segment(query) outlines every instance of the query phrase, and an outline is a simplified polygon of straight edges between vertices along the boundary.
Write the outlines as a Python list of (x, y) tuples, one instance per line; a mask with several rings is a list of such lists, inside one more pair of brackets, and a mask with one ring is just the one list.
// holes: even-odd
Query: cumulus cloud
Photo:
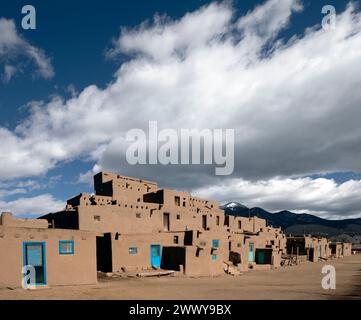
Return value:
[(89, 170), (83, 173), (80, 173), (78, 177), (78, 179), (76, 183), (82, 184), (86, 184), (90, 186), (93, 186), (94, 180), (94, 175), (100, 172), (101, 172), (101, 168), (97, 165), (95, 165), (92, 170)]
[(33, 197), (21, 197), (13, 201), (5, 202), (7, 201), (0, 200), (0, 212), (11, 212), (15, 215), (21, 215), (28, 214), (37, 215), (46, 214), (50, 212), (54, 212), (62, 210), (65, 206), (63, 201), (56, 200), (52, 195), (48, 194), (43, 194), (45, 195), (41, 195)]
[(54, 77), (54, 71), (50, 60), (42, 50), (32, 45), (27, 41), (17, 32), (15, 24), (13, 20), (2, 18), (0, 18), (0, 63), (4, 65), (4, 71), (2, 77), (4, 82), (9, 82), (14, 75), (18, 72), (22, 72), (24, 67), (24, 61), (19, 62), (19, 57), (24, 58), (26, 63), (32, 63), (36, 69), (35, 74), (46, 79)]
[[(212, 3), (177, 20), (156, 16), (153, 22), (146, 22), (133, 29), (123, 28), (118, 38), (113, 41), (113, 48), (107, 52), (108, 58), (126, 54), (128, 58), (118, 69), (112, 82), (104, 89), (91, 85), (67, 100), (57, 96), (48, 102), (35, 102), (30, 105), (30, 115), (14, 130), (0, 128), (0, 176), (5, 179), (43, 174), (63, 161), (78, 159), (92, 160), (97, 163), (99, 169), (112, 169), (125, 174), (155, 179), (164, 185), (187, 189), (227, 184), (230, 179), (241, 179), (254, 182), (266, 180), (292, 178), (318, 173), (341, 171), (361, 171), (361, 128), (359, 124), (361, 93), (359, 89), (361, 82), (361, 15), (351, 3), (344, 13), (338, 13), (336, 30), (325, 31), (319, 26), (311, 26), (304, 35), (288, 40), (279, 39), (280, 32), (288, 27), (292, 15), (303, 9), (297, 0), (270, 1), (239, 17), (229, 3)], [(124, 155), (127, 145), (124, 134), (134, 128), (146, 129), (149, 120), (157, 120), (159, 128), (234, 128), (236, 133), (235, 170), (232, 177), (214, 177), (214, 169), (204, 166), (130, 166), (125, 163)]]
[(361, 204), (361, 180), (350, 180), (338, 185), (333, 179), (318, 178), (314, 179), (309, 178), (287, 179), (273, 178), (275, 179), (256, 181), (249, 181), (241, 179), (233, 179), (229, 180), (225, 183), (207, 187), (195, 189), (194, 193), (203, 197), (217, 199), (225, 203), (236, 200), (250, 207), (260, 207), (273, 211), (280, 211), (286, 208), (294, 212), (315, 214), (325, 218), (346, 218), (359, 217)]
[(35, 216), (64, 209), (65, 205), (64, 201), (56, 199), (50, 194), (31, 195), (34, 190), (48, 189), (53, 187), (61, 177), (60, 175), (56, 176), (53, 176), (49, 178), (44, 182), (29, 179), (0, 182), (0, 212), (9, 211), (16, 215), (26, 215)]

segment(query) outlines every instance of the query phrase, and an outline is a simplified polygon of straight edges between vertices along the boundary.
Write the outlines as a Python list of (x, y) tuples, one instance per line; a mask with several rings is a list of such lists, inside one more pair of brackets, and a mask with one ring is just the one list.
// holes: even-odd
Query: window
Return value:
[(216, 216), (216, 225), (219, 225), (220, 223), (220, 217), (218, 216)]
[(129, 247), (128, 250), (129, 254), (137, 254), (137, 247)]
[(200, 255), (200, 248), (197, 248), (196, 253), (196, 257), (199, 257)]
[(141, 213), (136, 213), (136, 218), (141, 218)]
[(168, 213), (164, 213), (163, 216), (163, 230), (165, 231), (169, 231), (170, 229), (170, 214)]
[(225, 216), (224, 225), (225, 225), (229, 227), (229, 216), (227, 215)]
[(174, 236), (173, 242), (175, 243), (173, 244), (178, 244), (179, 240), (179, 236)]
[(220, 245), (220, 240), (212, 240), (212, 247), (219, 247)]
[(59, 243), (59, 254), (74, 254), (74, 241), (72, 240), (60, 240)]
[(94, 217), (94, 221), (98, 222), (101, 221), (101, 217), (99, 215), (95, 215)]
[(238, 221), (238, 228), (241, 229), (242, 229), (242, 222), (240, 221)]
[(207, 217), (208, 216), (204, 215), (202, 217), (202, 227), (205, 231), (207, 228)]
[(180, 214), (177, 214), (176, 219), (179, 220), (180, 220)]
[(176, 206), (180, 206), (180, 197), (179, 196), (175, 196), (175, 204)]

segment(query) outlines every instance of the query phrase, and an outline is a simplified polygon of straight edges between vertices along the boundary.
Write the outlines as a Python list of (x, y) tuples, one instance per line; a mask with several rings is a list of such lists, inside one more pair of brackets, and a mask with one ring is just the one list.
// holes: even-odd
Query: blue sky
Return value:
[[(350, 159), (359, 157), (359, 152), (350, 151), (345, 139), (345, 157), (336, 156), (337, 152), (344, 152), (339, 147), (329, 150), (335, 157), (331, 163), (327, 154), (317, 155), (328, 146), (326, 139), (333, 139), (333, 134), (325, 132), (322, 147), (314, 145), (306, 152), (301, 151), (297, 158), (303, 160), (295, 168), (288, 164), (297, 162), (292, 158), (293, 150), (287, 143), (307, 145), (309, 137), (302, 139), (302, 133), (312, 122), (305, 121), (299, 129), (300, 134), (288, 142), (283, 141), (265, 155), (247, 145), (241, 152), (239, 166), (234, 175), (223, 179), (211, 177), (200, 171), (196, 186), (190, 182), (189, 176), (194, 177), (193, 172), (185, 172), (176, 168), (160, 168), (154, 171), (152, 167), (131, 169), (115, 165), (111, 147), (116, 139), (98, 142), (76, 155), (70, 150), (69, 155), (42, 160), (38, 170), (31, 171), (31, 163), (34, 155), (25, 158), (29, 169), (18, 175), (8, 173), (18, 169), (19, 164), (12, 166), (13, 156), (6, 160), (5, 172), (0, 172), (0, 209), (20, 210), (14, 214), (23, 215), (39, 213), (39, 206), (31, 205), (31, 199), (49, 201), (48, 209), (83, 191), (92, 192), (89, 176), (99, 168), (159, 180), (161, 184), (194, 192), (203, 196), (215, 197), (221, 201), (237, 200), (249, 205), (258, 205), (270, 210), (288, 209), (301, 212), (308, 212), (331, 218), (360, 216), (361, 204), (354, 190), (358, 190), (361, 177), (360, 168)], [(5, 1), (0, 3), (0, 17), (15, 24), (17, 35), (33, 48), (39, 49), (55, 74), (48, 77), (41, 76), (35, 70), (39, 68), (31, 57), (12, 51), (2, 54), (0, 36), (0, 72), (10, 63), (18, 69), (9, 81), (0, 81), (0, 127), (20, 138), (27, 134), (17, 132), (16, 127), (28, 120), (32, 121), (29, 103), (42, 101), (41, 108), (46, 109), (54, 97), (61, 97), (65, 102), (72, 98), (76, 100), (86, 87), (95, 85), (99, 93), (106, 92), (112, 84), (128, 80), (127, 75), (118, 76), (120, 68), (132, 62), (139, 63), (137, 55), (142, 49), (136, 48), (135, 52), (123, 50), (114, 58), (109, 58), (106, 53), (117, 45), (117, 40), (122, 39), (121, 26), (140, 34), (145, 29), (152, 30), (152, 19), (155, 14), (167, 15), (169, 20), (160, 22), (165, 31), (181, 21), (185, 14), (192, 13), (195, 17), (202, 6), (206, 7), (218, 2), (221, 11), (231, 7), (233, 18), (232, 23), (249, 13), (258, 5), (264, 6), (268, 1), (236, 1), (230, 2), (145, 0), (129, 1)], [(324, 5), (333, 5), (340, 16), (347, 7), (348, 1), (319, 1), (303, 0), (301, 10), (292, 9), (287, 24), (277, 31), (277, 38), (266, 41), (263, 51), (281, 39), (285, 45), (292, 37), (304, 38), (306, 28), (315, 27), (318, 31), (322, 18), (321, 10)], [(21, 7), (26, 4), (32, 4), (37, 10), (37, 30), (23, 30), (21, 26)], [(340, 133), (339, 137), (353, 137), (359, 146), (358, 133), (350, 123), (350, 129)], [(322, 60), (333, 48), (333, 46), (304, 63)], [(323, 120), (338, 129), (339, 125), (336, 112), (332, 118)], [(243, 153), (252, 154), (258, 160), (242, 163)], [(310, 197), (301, 200), (296, 191), (310, 193)], [(290, 188), (290, 195), (282, 201), (283, 188)], [(47, 136), (53, 145), (58, 144), (52, 131)], [(322, 210), (322, 204), (327, 200), (336, 202)], [(353, 108), (349, 107), (350, 118), (359, 116)], [(346, 191), (337, 188), (348, 182), (353, 186), (343, 185), (350, 194), (343, 196)], [(140, 30), (138, 26), (147, 19), (150, 23)], [(341, 89), (338, 98), (344, 101), (345, 92)], [(283, 185), (282, 191), (274, 193), (275, 186)], [(338, 70), (336, 65), (330, 74), (324, 74), (325, 79)], [(266, 164), (259, 159), (275, 157)], [(262, 109), (257, 110), (255, 103), (254, 114), (265, 113)], [(81, 133), (86, 136), (93, 128), (89, 127)], [(224, 193), (225, 186), (231, 186), (232, 192)], [(4, 137), (0, 135), (0, 144), (7, 145)], [(357, 96), (350, 99), (350, 104), (359, 101)], [(357, 86), (359, 78), (355, 78), (351, 84)], [(270, 128), (266, 135), (272, 136), (274, 130)], [(318, 195), (310, 192), (320, 187)], [(137, 95), (133, 92), (130, 99), (138, 99)], [(338, 50), (349, 50), (348, 44)], [(126, 111), (132, 108), (118, 105)], [(224, 124), (233, 127), (232, 120)], [(199, 18), (206, 18), (206, 13), (200, 14)], [(356, 15), (360, 12), (356, 8), (352, 14)], [(321, 128), (326, 123), (320, 118)], [(313, 121), (312, 128), (318, 125), (317, 121)], [(7, 150), (4, 146), (1, 153), (6, 154)], [(172, 174), (178, 182), (172, 182)], [(301, 185), (300, 189), (295, 188), (294, 184)], [(123, 119), (118, 119), (121, 128)], [(288, 128), (282, 134), (287, 136)], [(147, 109), (146, 102), (141, 108)], [(273, 125), (279, 124), (276, 118)], [(64, 103), (59, 105), (60, 109), (64, 107)], [(286, 91), (282, 94), (286, 95), (291, 91)], [(84, 113), (89, 111), (84, 106)], [(164, 124), (171, 123), (164, 119)], [(106, 150), (102, 149), (106, 143)]]

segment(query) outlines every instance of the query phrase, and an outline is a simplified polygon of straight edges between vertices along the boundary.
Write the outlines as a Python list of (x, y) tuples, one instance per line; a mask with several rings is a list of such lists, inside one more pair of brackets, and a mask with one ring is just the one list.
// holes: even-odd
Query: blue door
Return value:
[(23, 242), (23, 258), (24, 266), (32, 266), (35, 270), (35, 283), (28, 283), (26, 284), (39, 285), (46, 285), (46, 251), (44, 242)]
[(161, 246), (158, 244), (152, 244), (150, 247), (150, 253), (151, 263), (151, 267), (155, 267), (160, 268), (161, 264)]
[(254, 260), (254, 245), (255, 244), (251, 243), (249, 245), (249, 253), (248, 260), (249, 262), (253, 262)]
[(265, 264), (265, 253), (266, 252), (257, 250), (256, 253), (257, 258), (256, 259), (256, 263), (259, 264)]

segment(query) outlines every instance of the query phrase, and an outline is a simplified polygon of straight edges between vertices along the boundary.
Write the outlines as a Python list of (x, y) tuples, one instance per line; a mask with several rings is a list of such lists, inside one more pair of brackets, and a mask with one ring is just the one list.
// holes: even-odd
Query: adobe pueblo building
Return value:
[(265, 220), (255, 217), (248, 218), (225, 215), (218, 202), (194, 197), (188, 193), (159, 188), (154, 182), (108, 173), (100, 173), (94, 176), (95, 195), (83, 193), (69, 200), (64, 211), (48, 214), (38, 219), (16, 219), (9, 213), (2, 213), (0, 220), (0, 287), (15, 287), (30, 284), (23, 276), (29, 274), (23, 268), (31, 267), (36, 276), (30, 283), (41, 286), (92, 284), (97, 283), (97, 271), (106, 272), (138, 271), (152, 269), (174, 270), (192, 276), (210, 276), (228, 273), (233, 275), (252, 269), (265, 269), (276, 268), (281, 265), (282, 256), (288, 253), (304, 256), (306, 260), (315, 261), (332, 256), (339, 257), (351, 254), (351, 244), (331, 243), (325, 238), (320, 239), (306, 236), (285, 236), (281, 229), (268, 226)]
[(83, 193), (69, 200), (65, 211), (55, 213), (44, 216), (53, 228), (85, 230), (96, 234), (96, 247), (97, 271), (116, 272), (124, 270), (139, 270), (153, 268), (158, 268), (182, 271), (188, 275), (215, 275), (224, 273), (225, 263), (241, 270), (275, 267), (280, 266), (281, 255), (285, 250), (286, 238), (280, 229), (267, 226), (266, 221), (258, 218), (247, 218), (226, 216), (217, 201), (206, 200), (191, 196), (189, 193), (159, 188), (155, 182), (137, 179), (108, 173), (100, 173), (94, 176), (95, 195)]
[(287, 245), (286, 243), (287, 254), (293, 256), (297, 256), (299, 260), (315, 262), (326, 260), (330, 258), (340, 258), (346, 256), (350, 256), (352, 253), (352, 243), (340, 243), (342, 242), (333, 243), (328, 239), (324, 237), (313, 237), (310, 235), (288, 235), (287, 238)]

